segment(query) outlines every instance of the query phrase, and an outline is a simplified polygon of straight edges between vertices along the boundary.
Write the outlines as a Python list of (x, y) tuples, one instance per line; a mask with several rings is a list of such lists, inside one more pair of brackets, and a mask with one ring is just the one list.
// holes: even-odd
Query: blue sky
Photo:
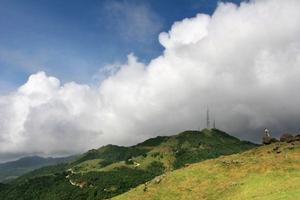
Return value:
[[(103, 0), (99, 1), (91, 0), (84, 1), (58, 0), (0, 0), (0, 93), (5, 93), (14, 89), (25, 82), (29, 75), (38, 71), (44, 71), (49, 74), (57, 77), (64, 82), (71, 81), (89, 84), (93, 82), (92, 78), (103, 65), (119, 62), (124, 62), (128, 54), (132, 52), (143, 62), (147, 62), (151, 59), (161, 54), (163, 50), (158, 41), (158, 34), (163, 31), (168, 31), (174, 22), (201, 12), (211, 14), (217, 5), (217, 0), (143, 0)], [(231, 0), (230, 2), (239, 3), (241, 0)]]

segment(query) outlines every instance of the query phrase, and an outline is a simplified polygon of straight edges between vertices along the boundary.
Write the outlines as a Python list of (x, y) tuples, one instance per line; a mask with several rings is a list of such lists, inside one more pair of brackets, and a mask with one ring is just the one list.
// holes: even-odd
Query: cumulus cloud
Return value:
[(217, 123), (217, 127), (243, 139), (258, 140), (264, 127), (269, 127), (275, 135), (283, 131), (298, 131), (300, 115), (300, 93), (298, 92), (300, 83), (300, 0), (255, 0), (248, 3), (242, 3), (239, 7), (230, 3), (220, 3), (212, 16), (202, 14), (174, 23), (170, 31), (159, 35), (159, 41), (165, 48), (164, 53), (147, 64), (142, 63), (132, 54), (128, 56), (128, 62), (118, 67), (118, 70), (102, 81), (98, 88), (74, 83), (61, 84), (57, 78), (49, 76), (42, 72), (32, 75), (27, 82), (16, 91), (0, 98), (0, 154), (40, 152), (44, 154), (58, 154), (78, 152), (110, 143), (128, 145), (153, 136), (171, 134), (182, 130), (204, 128), (206, 109), (208, 105)]

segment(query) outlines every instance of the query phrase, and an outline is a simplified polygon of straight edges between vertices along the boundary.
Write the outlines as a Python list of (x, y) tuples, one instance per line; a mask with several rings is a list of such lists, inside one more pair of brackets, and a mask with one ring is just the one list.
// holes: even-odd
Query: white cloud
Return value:
[(40, 152), (46, 154), (53, 154), (78, 152), (109, 143), (122, 144), (131, 144), (151, 136), (174, 133), (186, 129), (194, 129), (205, 126), (205, 109), (209, 105), (218, 127), (243, 138), (256, 139), (260, 137), (260, 130), (268, 126), (277, 133), (281, 131), (293, 131), (299, 129), (300, 109), (300, 93), (298, 92), (300, 83), (300, 0), (256, 0), (249, 3), (244, 3), (239, 7), (229, 3), (221, 3), (212, 16), (200, 14), (195, 17), (174, 23), (169, 33), (160, 33), (160, 42), (165, 48), (164, 54), (152, 60), (149, 65), (141, 64), (134, 55), (129, 55), (127, 63), (121, 66), (118, 72), (105, 79), (98, 88), (72, 83), (60, 84), (59, 80), (42, 72), (32, 75), (27, 82), (15, 92), (0, 98), (0, 154), (11, 153), (24, 153)]

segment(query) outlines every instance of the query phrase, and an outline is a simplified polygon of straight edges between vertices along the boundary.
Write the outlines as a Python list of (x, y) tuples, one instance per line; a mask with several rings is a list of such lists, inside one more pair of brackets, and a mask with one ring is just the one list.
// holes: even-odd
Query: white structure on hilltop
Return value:
[[(207, 107), (206, 116), (206, 128), (209, 129), (211, 128), (211, 119), (209, 107)], [(216, 129), (216, 121), (214, 118), (213, 123), (213, 124), (212, 128), (215, 129)]]
[(206, 128), (209, 129), (210, 127), (210, 119), (209, 112), (209, 108), (207, 108), (206, 119)]

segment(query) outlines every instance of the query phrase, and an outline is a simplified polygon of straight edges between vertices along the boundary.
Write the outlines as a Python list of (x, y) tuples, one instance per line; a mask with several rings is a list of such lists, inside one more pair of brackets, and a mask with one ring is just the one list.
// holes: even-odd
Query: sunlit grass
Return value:
[[(228, 156), (223, 156), (217, 159), (209, 160), (199, 163), (191, 165), (185, 168), (174, 171), (167, 174), (160, 184), (150, 183), (145, 193), (144, 186), (142, 185), (124, 194), (114, 198), (117, 200), (136, 200), (140, 199), (159, 200), (175, 200), (179, 199), (192, 200), (199, 200), (203, 199), (212, 200), (248, 200), (293, 200), (300, 199), (300, 142), (296, 142), (293, 148), (291, 144), (282, 143), (274, 144), (268, 146), (264, 146), (239, 154)], [(276, 145), (280, 145), (280, 153), (273, 151), (273, 149)]]

